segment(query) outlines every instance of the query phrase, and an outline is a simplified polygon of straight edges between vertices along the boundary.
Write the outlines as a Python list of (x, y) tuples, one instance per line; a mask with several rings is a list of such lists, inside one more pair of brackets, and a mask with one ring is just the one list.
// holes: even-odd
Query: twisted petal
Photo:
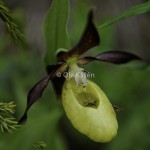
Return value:
[(26, 109), (24, 114), (19, 121), (19, 125), (20, 124), (24, 123), (27, 119), (27, 112), (32, 105), (34, 103), (41, 97), (43, 92), (47, 85), (50, 79), (50, 75), (49, 75), (45, 77), (33, 86), (33, 87), (28, 94), (27, 100), (27, 104)]
[(88, 56), (83, 58), (78, 61), (78, 64), (86, 64), (90, 62), (95, 60), (107, 62), (115, 64), (124, 64), (129, 62), (133, 60), (141, 60), (143, 59), (138, 56), (134, 54), (128, 52), (120, 51), (109, 51), (107, 52), (101, 53), (99, 54), (95, 57)]
[(62, 52), (58, 53), (58, 55), (57, 56), (59, 61), (65, 60), (70, 57), (74, 55), (77, 56), (78, 56), (84, 53), (89, 50), (89, 49), (98, 45), (99, 45), (100, 41), (98, 33), (96, 28), (94, 24), (93, 23), (93, 11), (90, 11), (88, 15), (87, 25), (86, 26), (82, 36), (78, 44), (68, 52)]
[(42, 96), (42, 94), (47, 86), (49, 82), (49, 80), (53, 78), (59, 71), (63, 71), (62, 67), (63, 68), (64, 68), (64, 64), (58, 64), (60, 65), (55, 65), (51, 66), (51, 72), (49, 69), (49, 75), (48, 75), (42, 79), (37, 83), (36, 83), (33, 87), (29, 92), (27, 98), (27, 104), (26, 109), (24, 113), (24, 114), (19, 121), (19, 125), (20, 124), (24, 123), (27, 119), (27, 113), (29, 109), (32, 105), (34, 103)]

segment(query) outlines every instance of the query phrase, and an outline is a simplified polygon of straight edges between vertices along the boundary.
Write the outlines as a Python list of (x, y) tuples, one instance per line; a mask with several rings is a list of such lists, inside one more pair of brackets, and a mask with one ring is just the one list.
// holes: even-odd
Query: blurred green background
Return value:
[[(95, 78), (91, 79), (94, 81), (101, 87), (108, 97), (112, 104), (122, 107), (124, 111), (118, 114), (117, 115), (119, 126), (118, 135), (110, 143), (95, 143), (74, 129), (66, 117), (61, 105), (61, 101), (58, 101), (50, 83), (39, 102), (36, 103), (28, 113), (28, 120), (26, 124), (11, 134), (4, 134), (0, 133), (0, 150), (18, 150), (16, 149), (26, 150), (39, 149), (34, 146), (35, 142), (43, 141), (46, 143), (47, 147), (43, 149), (52, 150), (108, 150), (128, 150), (132, 149), (141, 150), (150, 150), (150, 71), (146, 68), (135, 67), (131, 65), (121, 65), (119, 66), (105, 63), (93, 62), (85, 67), (87, 71), (91, 72), (95, 74)], [(51, 0), (39, 1), (41, 0), (24, 1), (14, 0), (10, 1), (6, 0), (5, 2), (11, 10), (13, 16), (24, 31), (28, 42), (28, 49), (14, 44), (6, 30), (2, 21), (0, 19), (0, 101), (5, 102), (15, 101), (16, 109), (15, 117), (18, 119), (23, 114), (26, 104), (27, 93), (35, 83), (45, 76), (46, 73), (43, 59), (45, 48), (43, 29), (44, 18), (51, 4)], [(110, 27), (99, 30), (101, 41), (100, 46), (88, 53), (94, 55), (100, 52), (110, 50), (122, 50), (134, 53), (142, 57), (147, 60), (150, 60), (150, 13), (142, 15), (128, 18)], [(68, 25), (70, 38), (73, 46), (78, 42), (83, 30), (86, 20), (86, 16), (89, 8), (93, 7), (95, 10), (95, 20), (96, 25), (100, 25), (101, 23), (122, 12), (130, 7), (145, 1), (143, 0), (126, 0), (122, 1), (116, 0), (99, 1), (93, 0), (71, 0), (71, 12)]]

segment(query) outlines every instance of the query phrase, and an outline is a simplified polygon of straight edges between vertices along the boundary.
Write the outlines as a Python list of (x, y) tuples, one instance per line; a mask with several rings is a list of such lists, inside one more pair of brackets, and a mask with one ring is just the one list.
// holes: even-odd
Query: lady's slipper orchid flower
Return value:
[[(87, 25), (86, 26), (80, 41), (76, 46), (69, 51), (59, 51), (57, 54), (58, 63), (55, 65), (51, 65), (47, 66), (48, 75), (38, 82), (30, 91), (27, 98), (27, 106), (24, 114), (18, 123), (23, 123), (27, 118), (27, 112), (33, 103), (37, 101), (41, 96), (50, 79), (52, 82), (57, 95), (62, 97), (62, 101), (66, 114), (75, 128), (93, 140), (97, 142), (107, 142), (111, 140), (116, 136), (118, 127), (115, 111), (114, 112), (115, 107), (113, 107), (104, 93), (95, 83), (91, 81), (86, 78), (86, 72), (81, 68), (79, 66), (83, 65), (95, 60), (107, 62), (117, 64), (123, 64), (128, 62), (132, 60), (141, 60), (141, 58), (133, 54), (127, 52), (119, 51), (110, 51), (99, 54), (95, 57), (90, 56), (82, 57), (80, 56), (90, 49), (98, 45), (99, 45), (100, 41), (98, 33), (96, 28), (93, 22), (93, 13), (91, 10), (88, 15)], [(61, 75), (65, 72), (71, 73), (72, 76), (66, 78)]]

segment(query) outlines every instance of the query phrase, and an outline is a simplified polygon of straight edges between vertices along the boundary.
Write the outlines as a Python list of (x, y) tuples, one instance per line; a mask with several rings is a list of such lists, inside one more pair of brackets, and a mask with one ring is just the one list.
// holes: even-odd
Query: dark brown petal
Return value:
[(45, 77), (33, 86), (33, 87), (28, 94), (27, 101), (27, 106), (24, 114), (19, 121), (19, 125), (20, 124), (24, 123), (27, 119), (27, 112), (32, 105), (34, 103), (41, 97), (44, 90), (48, 84), (48, 83), (50, 79), (50, 75), (49, 75)]
[(62, 75), (59, 77), (55, 77), (51, 79), (53, 86), (54, 89), (58, 99), (61, 98), (62, 90), (64, 83), (66, 78)]
[[(60, 98), (62, 92), (62, 88), (65, 81), (65, 77), (63, 75), (64, 71), (67, 70), (68, 66), (65, 64), (61, 66), (53, 78), (51, 78), (51, 79), (53, 86), (54, 89), (58, 99), (59, 98)], [(48, 66), (47, 67), (47, 71), (49, 74), (52, 69), (53, 68), (57, 66), (55, 65), (50, 65)]]
[[(65, 63), (59, 63), (61, 64), (52, 65), (48, 65), (46, 69), (47, 69), (47, 73), (50, 74), (52, 73), (53, 74), (52, 77), (56, 76), (60, 74), (65, 71), (68, 67), (69, 66)], [(54, 71), (55, 70), (57, 71)]]
[(56, 65), (52, 65), (48, 67), (48, 74), (50, 75), (48, 75), (41, 80), (33, 86), (33, 87), (28, 94), (27, 100), (27, 104), (26, 109), (23, 116), (22, 117), (19, 121), (19, 125), (20, 124), (24, 123), (27, 119), (27, 112), (32, 105), (34, 103), (41, 97), (43, 92), (47, 86), (49, 82), (50, 79), (54, 78), (57, 74), (57, 73), (61, 73), (60, 72), (65, 70), (67, 66), (66, 64), (58, 64)]
[(78, 56), (84, 53), (89, 50), (89, 49), (98, 45), (99, 45), (100, 41), (100, 39), (96, 28), (94, 24), (93, 23), (93, 11), (90, 11), (88, 15), (87, 25), (86, 26), (82, 36), (78, 44), (72, 49), (68, 52), (63, 52), (60, 56), (60, 52), (57, 56), (58, 56), (58, 60), (61, 61), (65, 60), (74, 55), (74, 56)]
[(97, 59), (101, 61), (104, 61), (116, 64), (123, 64), (133, 60), (138, 60), (142, 59), (138, 56), (134, 54), (128, 52), (120, 51), (107, 51), (109, 52), (105, 52), (100, 54), (96, 56), (96, 60)]
[(99, 54), (95, 57), (85, 57), (79, 60), (78, 64), (86, 64), (90, 62), (95, 60), (107, 62), (115, 64), (124, 64), (130, 62), (128, 61), (137, 60), (143, 60), (140, 57), (134, 54), (128, 52), (120, 51), (109, 51), (107, 52), (106, 52)]

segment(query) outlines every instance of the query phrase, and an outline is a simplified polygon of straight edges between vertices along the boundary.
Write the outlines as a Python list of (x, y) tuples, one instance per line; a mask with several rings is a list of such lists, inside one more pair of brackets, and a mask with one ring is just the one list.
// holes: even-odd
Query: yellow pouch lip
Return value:
[(66, 80), (63, 87), (62, 96), (62, 102), (67, 116), (70, 120), (74, 127), (82, 133), (86, 135), (91, 139), (97, 142), (106, 142), (110, 141), (115, 137), (117, 133), (118, 125), (115, 112), (111, 104), (103, 91), (93, 82), (89, 80), (87, 80), (87, 92), (91, 92), (95, 97), (99, 99), (99, 104), (97, 108), (96, 109), (91, 107), (85, 107), (80, 104), (77, 99), (77, 95), (78, 93), (76, 85), (74, 80), (72, 79), (69, 81)]

